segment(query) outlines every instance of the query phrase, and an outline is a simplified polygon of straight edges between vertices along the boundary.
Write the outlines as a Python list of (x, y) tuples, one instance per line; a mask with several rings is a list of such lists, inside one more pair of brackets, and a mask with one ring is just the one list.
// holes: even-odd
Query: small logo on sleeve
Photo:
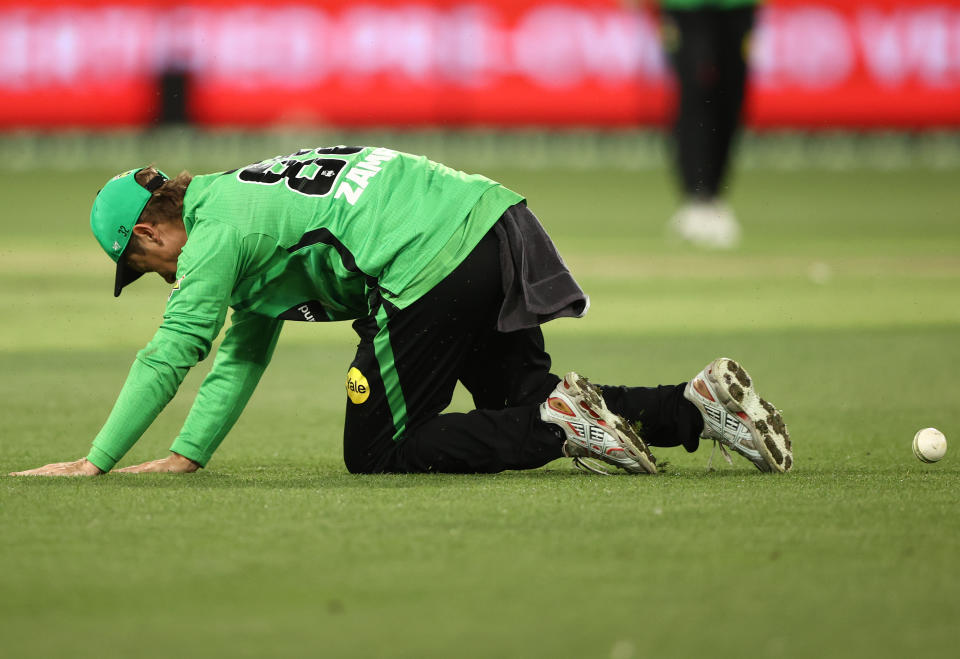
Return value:
[(170, 293), (168, 297), (168, 300), (173, 297), (174, 293), (181, 289), (181, 283), (184, 279), (185, 275), (177, 279), (173, 285)]
[(351, 402), (358, 405), (363, 403), (369, 398), (370, 388), (366, 377), (355, 367), (351, 367), (347, 373), (346, 386), (348, 396)]

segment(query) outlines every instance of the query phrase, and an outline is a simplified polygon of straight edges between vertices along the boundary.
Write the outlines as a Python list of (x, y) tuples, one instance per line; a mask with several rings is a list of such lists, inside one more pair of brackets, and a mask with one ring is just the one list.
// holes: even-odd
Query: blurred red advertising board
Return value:
[[(365, 0), (358, 2), (310, 2), (278, 0), (272, 4), (222, 0), (159, 3), (145, 0), (0, 1), (0, 128), (38, 128), (144, 126), (155, 120), (159, 110), (158, 79), (164, 74), (183, 74), (190, 120), (203, 125), (261, 127), (283, 124), (353, 126), (481, 125), (628, 126), (665, 122), (672, 99), (670, 76), (660, 46), (656, 13), (643, 3), (608, 0)], [(772, 0), (764, 5), (753, 41), (749, 120), (755, 127), (889, 127), (922, 128), (960, 126), (960, 0)]]

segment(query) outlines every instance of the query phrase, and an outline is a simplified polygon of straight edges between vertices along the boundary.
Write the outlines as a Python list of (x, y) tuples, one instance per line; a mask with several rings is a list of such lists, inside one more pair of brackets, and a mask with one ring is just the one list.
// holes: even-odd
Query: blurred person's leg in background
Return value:
[(724, 189), (734, 141), (739, 129), (748, 75), (747, 66), (749, 40), (755, 17), (755, 5), (750, 3), (732, 8), (696, 7), (672, 10), (674, 3), (665, 0), (662, 15), (664, 45), (676, 77), (678, 97), (672, 133), (674, 156), (683, 195), (683, 204), (671, 220), (670, 227), (681, 238), (704, 247), (731, 248), (739, 243), (740, 227), (731, 209), (724, 201)]

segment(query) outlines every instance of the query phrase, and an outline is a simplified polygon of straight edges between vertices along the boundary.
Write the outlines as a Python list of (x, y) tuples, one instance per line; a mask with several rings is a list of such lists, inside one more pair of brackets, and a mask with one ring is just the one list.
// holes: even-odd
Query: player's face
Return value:
[(186, 241), (186, 234), (182, 225), (159, 224), (154, 226), (137, 224), (134, 229), (134, 234), (140, 245), (141, 249), (133, 252), (124, 257), (128, 266), (139, 272), (145, 273), (156, 272), (168, 283), (174, 283), (176, 279), (177, 261), (183, 246)]
[(134, 270), (143, 273), (157, 272), (168, 283), (175, 282), (176, 260), (173, 261), (172, 270), (168, 259), (164, 258), (164, 256), (148, 248), (146, 253), (131, 254), (125, 257), (127, 265)]

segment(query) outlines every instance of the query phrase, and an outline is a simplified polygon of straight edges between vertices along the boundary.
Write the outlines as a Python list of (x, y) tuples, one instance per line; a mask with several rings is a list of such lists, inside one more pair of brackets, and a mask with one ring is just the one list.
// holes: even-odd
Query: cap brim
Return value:
[(131, 283), (143, 275), (144, 273), (135, 270), (127, 266), (122, 254), (117, 262), (115, 281), (114, 296), (119, 297), (123, 287)]

